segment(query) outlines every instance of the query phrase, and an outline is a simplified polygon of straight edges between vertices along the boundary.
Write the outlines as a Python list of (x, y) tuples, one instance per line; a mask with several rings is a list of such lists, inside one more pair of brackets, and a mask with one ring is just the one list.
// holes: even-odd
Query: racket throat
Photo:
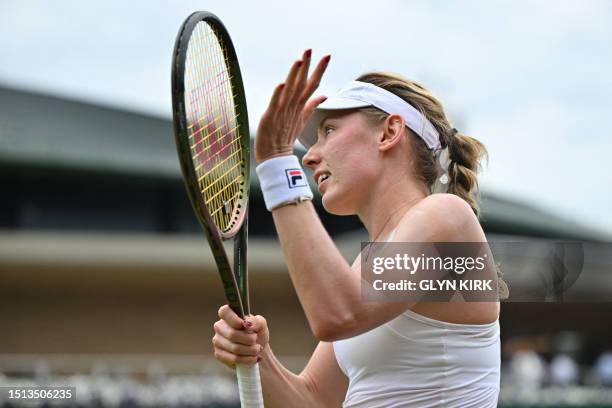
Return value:
[(242, 302), (242, 307), (245, 314), (246, 315), (250, 314), (249, 287), (248, 282), (247, 256), (248, 226), (248, 217), (245, 217), (243, 224), (235, 238), (234, 247), (234, 274)]

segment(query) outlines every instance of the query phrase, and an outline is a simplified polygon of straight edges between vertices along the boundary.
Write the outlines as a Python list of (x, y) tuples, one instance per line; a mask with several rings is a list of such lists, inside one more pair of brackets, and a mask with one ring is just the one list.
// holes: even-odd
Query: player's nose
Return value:
[(318, 165), (321, 161), (320, 151), (319, 147), (319, 143), (315, 143), (314, 145), (310, 147), (302, 159), (302, 164), (307, 167), (314, 171), (314, 170)]

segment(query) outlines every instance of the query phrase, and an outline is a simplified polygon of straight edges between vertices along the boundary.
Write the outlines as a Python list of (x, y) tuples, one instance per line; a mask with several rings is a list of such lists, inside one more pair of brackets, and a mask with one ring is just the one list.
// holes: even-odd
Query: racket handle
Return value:
[(241, 408), (264, 408), (263, 397), (258, 364), (250, 365), (244, 365), (240, 364), (236, 366), (236, 370), (241, 404)]

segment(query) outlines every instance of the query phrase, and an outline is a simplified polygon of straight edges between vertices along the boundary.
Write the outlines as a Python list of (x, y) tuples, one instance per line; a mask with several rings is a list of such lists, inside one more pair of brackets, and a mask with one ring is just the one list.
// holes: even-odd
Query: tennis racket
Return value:
[[(226, 29), (217, 16), (207, 12), (195, 12), (186, 19), (180, 29), (175, 44), (172, 67), (172, 93), (174, 130), (179, 159), (187, 192), (196, 216), (204, 231), (215, 259), (229, 306), (243, 319), (250, 312), (247, 273), (247, 259), (249, 171), (249, 134), (246, 101), (238, 62), (233, 45)], [(263, 407), (263, 402), (258, 365), (237, 365), (237, 376), (242, 407)], [(222, 241), (234, 240), (234, 259), (231, 263)]]

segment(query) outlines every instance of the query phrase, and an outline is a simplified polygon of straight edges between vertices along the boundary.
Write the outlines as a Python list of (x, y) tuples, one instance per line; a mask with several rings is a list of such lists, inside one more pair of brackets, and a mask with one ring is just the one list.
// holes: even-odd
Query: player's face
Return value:
[(328, 212), (339, 215), (348, 215), (357, 213), (366, 199), (371, 185), (377, 180), (377, 162), (380, 158), (376, 143), (375, 133), (377, 130), (360, 111), (339, 111), (332, 114), (323, 121), (320, 128), (317, 143), (311, 147), (303, 159), (303, 163), (315, 172), (315, 181), (322, 196), (322, 202), (324, 207)]

